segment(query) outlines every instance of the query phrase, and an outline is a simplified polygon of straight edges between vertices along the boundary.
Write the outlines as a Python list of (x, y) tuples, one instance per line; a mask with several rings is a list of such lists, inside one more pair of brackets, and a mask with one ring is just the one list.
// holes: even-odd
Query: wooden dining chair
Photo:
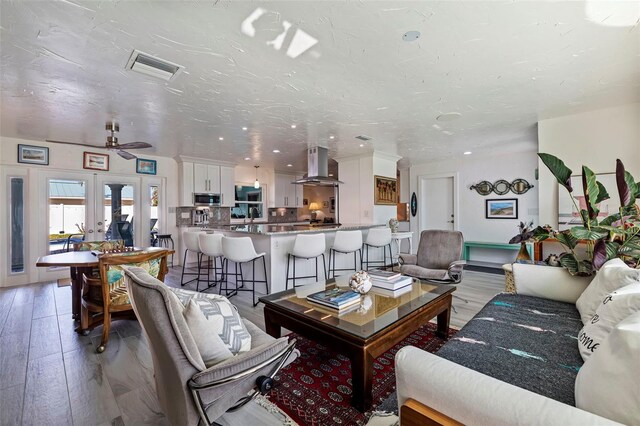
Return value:
[(167, 262), (168, 250), (156, 249), (127, 252), (103, 254), (99, 256), (99, 273), (97, 277), (84, 275), (81, 296), (81, 331), (86, 334), (97, 325), (103, 324), (101, 344), (97, 348), (97, 353), (102, 353), (105, 349), (108, 340), (112, 320), (124, 318), (129, 319), (136, 319), (125, 284), (123, 266), (137, 266), (142, 268), (155, 278), (162, 281), (168, 271)]

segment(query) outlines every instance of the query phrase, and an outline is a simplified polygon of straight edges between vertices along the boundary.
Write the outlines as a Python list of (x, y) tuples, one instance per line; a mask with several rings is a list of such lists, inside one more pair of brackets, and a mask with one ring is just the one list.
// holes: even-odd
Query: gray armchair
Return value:
[(409, 254), (400, 254), (400, 273), (431, 281), (446, 283), (459, 283), (462, 277), (465, 261), (461, 260), (464, 242), (462, 233), (458, 231), (434, 230), (426, 230), (421, 232), (417, 255)]
[(296, 358), (295, 341), (289, 343), (287, 337), (276, 339), (266, 334), (251, 322), (243, 320), (252, 338), (252, 349), (210, 367), (206, 367), (182, 313), (182, 305), (167, 286), (152, 277), (142, 269), (133, 267), (125, 271), (128, 290), (134, 310), (147, 337), (153, 361), (157, 395), (164, 413), (172, 425), (213, 424), (215, 420), (226, 412), (238, 409), (257, 395), (271, 389), (273, 376), (285, 365)]

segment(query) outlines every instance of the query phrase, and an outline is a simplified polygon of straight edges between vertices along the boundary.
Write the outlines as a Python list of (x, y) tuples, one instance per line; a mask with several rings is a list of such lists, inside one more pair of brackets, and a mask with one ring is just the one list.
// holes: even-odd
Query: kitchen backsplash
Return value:
[(269, 208), (267, 221), (271, 223), (277, 223), (298, 222), (298, 208)]
[[(208, 225), (224, 225), (230, 223), (231, 212), (229, 207), (209, 207), (210, 211), (210, 215)], [(176, 207), (176, 226), (189, 226), (193, 225), (192, 212), (196, 208), (192, 206)]]

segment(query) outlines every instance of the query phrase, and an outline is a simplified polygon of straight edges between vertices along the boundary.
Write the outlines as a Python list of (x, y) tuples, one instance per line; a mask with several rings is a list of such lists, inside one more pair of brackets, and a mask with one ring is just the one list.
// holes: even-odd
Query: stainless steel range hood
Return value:
[(299, 184), (315, 186), (336, 186), (344, 182), (328, 176), (328, 149), (324, 147), (313, 147), (308, 149), (308, 172), (306, 176), (291, 183), (295, 184)]

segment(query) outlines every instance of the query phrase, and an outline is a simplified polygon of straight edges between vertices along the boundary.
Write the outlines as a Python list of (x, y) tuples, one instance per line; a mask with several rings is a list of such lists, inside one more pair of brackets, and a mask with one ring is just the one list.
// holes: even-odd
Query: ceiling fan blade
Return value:
[(82, 146), (85, 146), (93, 148), (105, 148), (104, 146), (88, 144), (80, 143), (65, 141), (51, 140), (47, 139), (44, 141), (51, 143), (66, 144)]
[(152, 147), (152, 145), (148, 143), (144, 142), (132, 142), (130, 143), (120, 144), (119, 143), (118, 148), (123, 149), (139, 149)]
[(117, 149), (116, 151), (118, 155), (127, 160), (135, 159), (138, 158), (134, 155), (128, 152), (124, 151), (120, 149)]

